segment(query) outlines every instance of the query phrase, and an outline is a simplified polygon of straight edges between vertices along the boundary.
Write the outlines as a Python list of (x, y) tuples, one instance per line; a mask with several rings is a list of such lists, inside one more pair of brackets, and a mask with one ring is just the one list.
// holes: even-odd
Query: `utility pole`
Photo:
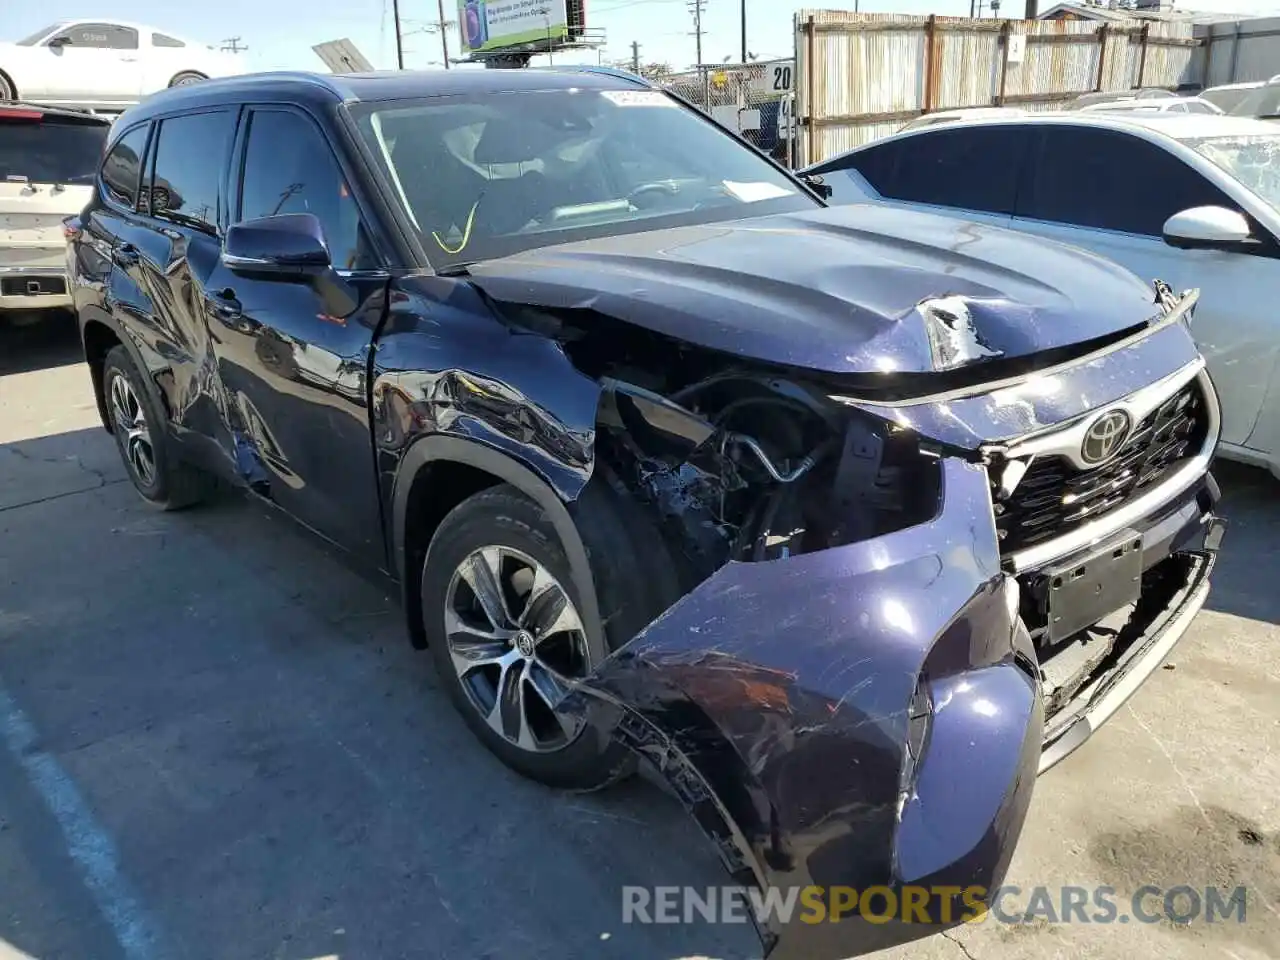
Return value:
[(694, 19), (694, 34), (696, 42), (696, 62), (700, 69), (703, 63), (702, 48), (702, 41), (703, 33), (701, 16), (707, 0), (689, 0), (688, 4)]
[(640, 75), (640, 44), (634, 40), (631, 45), (632, 51), (632, 56), (631, 60), (632, 68), (632, 72), (637, 75)]
[(395, 31), (397, 61), (398, 69), (404, 70), (404, 58), (401, 23), (399, 9), (399, 0), (393, 0), (393, 16)]
[(249, 47), (238, 45), (242, 37), (237, 36), (222, 40), (223, 45), (220, 49), (227, 52), (237, 53), (245, 51)]
[(741, 0), (741, 62), (745, 65), (748, 61), (747, 28), (747, 0)]
[(442, 43), (443, 64), (445, 69), (449, 69), (449, 54), (447, 36), (448, 27), (445, 15), (444, 0), (438, 0), (439, 29)]

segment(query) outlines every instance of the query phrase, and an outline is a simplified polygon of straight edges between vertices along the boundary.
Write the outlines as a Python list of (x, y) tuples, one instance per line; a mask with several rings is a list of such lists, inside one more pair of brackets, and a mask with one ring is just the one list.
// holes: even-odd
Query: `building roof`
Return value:
[(1130, 9), (1082, 3), (1059, 3), (1039, 14), (1038, 19), (1053, 19), (1057, 13), (1066, 13), (1085, 19), (1104, 22), (1120, 22), (1128, 20), (1152, 20), (1156, 21), (1199, 24), (1251, 19), (1252, 15), (1235, 13), (1205, 12), (1177, 9)]

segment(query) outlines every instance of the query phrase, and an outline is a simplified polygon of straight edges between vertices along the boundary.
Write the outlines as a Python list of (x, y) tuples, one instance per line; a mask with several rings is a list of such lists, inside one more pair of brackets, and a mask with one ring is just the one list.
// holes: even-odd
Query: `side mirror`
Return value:
[(55, 49), (59, 49), (68, 45), (72, 45), (72, 41), (70, 37), (64, 34), (56, 36), (48, 41), (46, 46)]
[(221, 260), (227, 268), (238, 275), (284, 281), (303, 281), (309, 284), (324, 301), (326, 314), (337, 317), (347, 317), (357, 309), (359, 300), (351, 285), (334, 270), (320, 221), (311, 213), (279, 215), (246, 221), (230, 226), (224, 240)]
[(233, 225), (228, 229), (223, 246), (222, 259), (225, 266), (235, 273), (277, 277), (281, 279), (308, 279), (330, 271), (332, 263), (320, 222), (312, 213), (279, 215), (246, 221)]
[(800, 173), (797, 177), (803, 182), (815, 193), (825, 200), (830, 200), (834, 193), (834, 189), (826, 183), (822, 175), (806, 173)]
[(1182, 211), (1170, 217), (1163, 226), (1163, 237), (1167, 244), (1182, 249), (1203, 249), (1237, 251), (1247, 249), (1257, 243), (1251, 232), (1250, 226), (1244, 215), (1237, 211), (1218, 206), (1201, 206)]

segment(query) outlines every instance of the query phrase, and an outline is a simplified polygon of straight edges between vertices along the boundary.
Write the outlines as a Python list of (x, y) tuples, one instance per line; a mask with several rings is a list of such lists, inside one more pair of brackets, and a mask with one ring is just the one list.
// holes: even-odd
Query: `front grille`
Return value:
[(997, 530), (1002, 554), (1012, 553), (1065, 534), (1101, 517), (1158, 483), (1201, 449), (1209, 426), (1205, 398), (1198, 383), (1194, 380), (1141, 421), (1116, 457), (1098, 467), (1079, 471), (1062, 455), (1036, 457), (1010, 497), (995, 504)]

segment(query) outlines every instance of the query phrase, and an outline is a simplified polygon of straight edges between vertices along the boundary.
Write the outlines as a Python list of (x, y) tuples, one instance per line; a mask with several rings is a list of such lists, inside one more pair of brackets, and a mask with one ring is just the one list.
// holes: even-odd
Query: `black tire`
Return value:
[[(117, 345), (106, 354), (103, 367), (103, 394), (117, 447), (135, 490), (148, 502), (163, 510), (177, 510), (191, 506), (207, 498), (216, 488), (215, 478), (178, 459), (172, 450), (167, 435), (167, 420), (144, 383), (125, 347)], [(129, 414), (135, 409), (141, 413), (149, 447), (151, 470), (145, 468), (146, 457), (142, 455), (136, 441), (131, 439), (126, 426), (138, 424), (137, 413), (130, 422)], [(125, 393), (136, 403), (136, 407), (122, 398)]]
[[(506, 548), (539, 563), (561, 586), (577, 612), (584, 609), (572, 579), (571, 566), (554, 527), (543, 508), (511, 486), (499, 484), (467, 499), (445, 517), (431, 542), (422, 571), (421, 590), (423, 625), (437, 671), (465, 722), (492, 753), (517, 772), (552, 787), (580, 790), (600, 789), (634, 772), (636, 762), (630, 752), (616, 743), (601, 744), (592, 730), (580, 729), (576, 737), (552, 752), (535, 752), (513, 743), (489, 725), (453, 662), (445, 621), (445, 609), (458, 596), (451, 586), (465, 561), (484, 547)], [(579, 613), (592, 666), (598, 663), (648, 622), (640, 613), (630, 617), (617, 609), (614, 568), (597, 570), (593, 559), (593, 573), (605, 627), (586, 622), (586, 615)], [(604, 645), (592, 650), (589, 636), (604, 638)], [(612, 510), (604, 503), (587, 508), (589, 513)], [(608, 529), (613, 524), (604, 522), (599, 529)]]
[(0, 72), (0, 102), (7, 101), (11, 101), (16, 99), (16, 92), (12, 82), (4, 73)]
[(174, 76), (169, 83), (170, 88), (189, 85), (208, 79), (205, 75), (194, 71), (183, 71)]

